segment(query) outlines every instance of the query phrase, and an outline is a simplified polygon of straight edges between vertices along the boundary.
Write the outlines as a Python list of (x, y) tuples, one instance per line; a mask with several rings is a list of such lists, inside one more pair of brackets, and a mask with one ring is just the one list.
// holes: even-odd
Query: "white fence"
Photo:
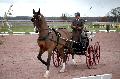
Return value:
[[(107, 32), (107, 30), (99, 30), (99, 32)], [(116, 30), (109, 30), (109, 32), (116, 32)]]
[(112, 74), (104, 74), (102, 75), (90, 76), (86, 77), (74, 78), (71, 79), (112, 79)]

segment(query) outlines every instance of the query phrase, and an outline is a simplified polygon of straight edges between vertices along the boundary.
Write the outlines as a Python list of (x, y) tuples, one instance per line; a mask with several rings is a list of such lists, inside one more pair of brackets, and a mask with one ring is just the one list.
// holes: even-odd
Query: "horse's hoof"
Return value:
[(77, 65), (76, 61), (74, 59), (72, 60), (74, 65)]
[(50, 75), (44, 74), (44, 78), (48, 78), (49, 76)]
[(77, 63), (75, 62), (72, 63), (75, 65), (77, 65)]
[(50, 77), (49, 76), (49, 71), (45, 71), (47, 72), (44, 74), (45, 79), (46, 78)]
[(48, 78), (48, 75), (44, 74), (44, 77), (47, 78)]
[(65, 71), (62, 69), (61, 68), (60, 73), (63, 73)]

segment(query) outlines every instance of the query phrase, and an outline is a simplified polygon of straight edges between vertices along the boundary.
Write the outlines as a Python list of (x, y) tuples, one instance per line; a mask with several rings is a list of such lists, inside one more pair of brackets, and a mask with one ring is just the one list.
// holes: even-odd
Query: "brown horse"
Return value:
[[(40, 13), (40, 7), (38, 12), (35, 12), (34, 8), (33, 11), (33, 16), (31, 20), (33, 23), (34, 27), (36, 27), (39, 33), (39, 38), (38, 36), (37, 42), (40, 48), (39, 53), (37, 57), (41, 62), (47, 66), (47, 70), (44, 76), (44, 77), (48, 77), (49, 73), (49, 69), (52, 53), (52, 51), (55, 49), (59, 49), (57, 50), (61, 51), (56, 53), (60, 53), (60, 54), (63, 60), (63, 66), (61, 70), (60, 71), (60, 72), (64, 72), (65, 68), (66, 56), (65, 58), (64, 49), (65, 45), (66, 47), (67, 40), (70, 40), (71, 36), (70, 32), (65, 29), (60, 29), (60, 30), (58, 29), (57, 31), (53, 29), (49, 29), (49, 28), (46, 21), (44, 16)], [(47, 62), (44, 61), (41, 57), (44, 52), (46, 52), (47, 50), (48, 54)], [(65, 39), (63, 39), (59, 38), (61, 37)]]

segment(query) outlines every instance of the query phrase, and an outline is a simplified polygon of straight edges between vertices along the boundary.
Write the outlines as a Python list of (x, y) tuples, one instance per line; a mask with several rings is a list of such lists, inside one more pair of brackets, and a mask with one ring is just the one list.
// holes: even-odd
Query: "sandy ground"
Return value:
[[(26, 35), (16, 36), (10, 35), (8, 36), (3, 36), (5, 37), (0, 36), (0, 41), (1, 39), (4, 43), (1, 45), (0, 46), (0, 79), (44, 79), (43, 76), (43, 75), (45, 72), (46, 68), (37, 58), (38, 53), (39, 49), (38, 44), (37, 46), (36, 40), (38, 36), (36, 35)], [(112, 73), (113, 77), (113, 79), (120, 79), (120, 33), (97, 33), (95, 37), (93, 39), (93, 43), (96, 41), (100, 41), (101, 49), (101, 55), (100, 64), (96, 66), (92, 69), (88, 69), (85, 62), (85, 56), (75, 56), (75, 60), (77, 61), (77, 66), (74, 66), (70, 57), (70, 61), (67, 64), (65, 73), (59, 73), (59, 71), (61, 67), (55, 68), (51, 60), (50, 73), (50, 79), (70, 79), (78, 77), (93, 75), (110, 74)], [(44, 53), (43, 58), (46, 59), (46, 54), (45, 55)]]

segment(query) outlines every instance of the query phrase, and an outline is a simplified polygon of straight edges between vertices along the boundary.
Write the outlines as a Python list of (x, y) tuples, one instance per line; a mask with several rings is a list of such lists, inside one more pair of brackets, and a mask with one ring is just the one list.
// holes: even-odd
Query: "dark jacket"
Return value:
[[(73, 29), (72, 34), (72, 39), (75, 41), (80, 41), (80, 36), (84, 27), (84, 25), (85, 21), (83, 19), (79, 19), (78, 21), (78, 19), (74, 19), (72, 22), (71, 27)], [(80, 27), (80, 28), (79, 29), (79, 27)]]

